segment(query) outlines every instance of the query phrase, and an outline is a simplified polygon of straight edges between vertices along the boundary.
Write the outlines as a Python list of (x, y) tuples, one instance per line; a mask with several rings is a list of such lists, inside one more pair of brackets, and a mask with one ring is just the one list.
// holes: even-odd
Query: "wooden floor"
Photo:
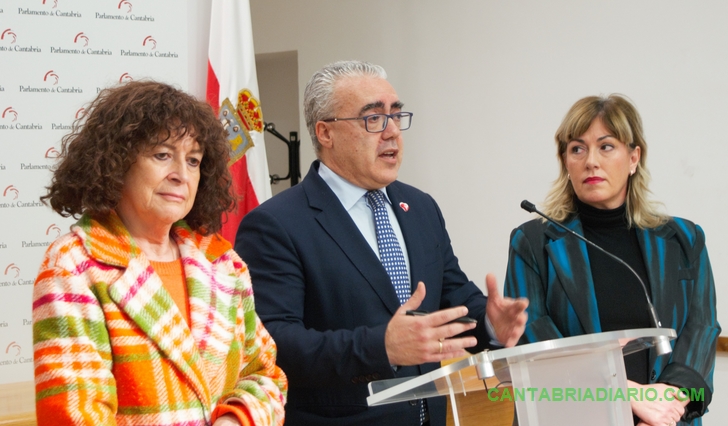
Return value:
[(0, 426), (36, 426), (35, 411), (35, 390), (33, 381), (15, 383), (0, 385)]
[[(478, 385), (479, 390), (457, 395), (455, 397), (461, 426), (479, 426), (483, 425), (494, 426), (512, 426), (513, 422), (515, 404), (511, 401), (491, 401), (486, 390), (486, 385), (489, 389), (499, 386), (499, 380), (494, 377), (486, 380), (484, 384)], [(483, 383), (477, 379), (476, 369), (472, 366), (460, 371), (461, 377), (472, 384), (471, 380), (478, 383)], [(450, 397), (447, 395), (447, 426), (454, 426), (453, 413)], [(456, 362), (463, 358), (457, 358), (441, 362), (443, 366)], [(501, 399), (495, 397), (501, 394), (493, 394), (493, 399)]]
[(37, 424), (34, 411), (29, 413), (25, 413), (10, 415), (0, 416), (0, 426), (37, 426)]
[[(471, 392), (466, 395), (456, 395), (457, 407), (460, 420), (460, 426), (479, 426), (483, 425), (494, 426), (511, 426), (513, 422), (514, 412), (514, 403), (511, 401), (489, 401), (486, 390)], [(449, 397), (448, 396), (447, 417), (447, 426), (454, 426), (453, 413)]]

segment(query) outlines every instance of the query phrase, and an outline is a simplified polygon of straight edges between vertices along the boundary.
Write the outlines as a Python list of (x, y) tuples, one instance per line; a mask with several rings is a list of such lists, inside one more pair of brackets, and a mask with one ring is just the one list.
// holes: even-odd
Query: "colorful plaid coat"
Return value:
[(33, 304), (33, 326), (37, 417), (39, 425), (210, 425), (224, 412), (235, 412), (244, 424), (283, 425), (287, 381), (285, 375), (276, 365), (276, 345), (255, 313), (252, 288), (247, 267), (224, 238), (196, 234), (182, 221), (175, 224), (172, 233), (181, 253), (190, 301), (190, 327), (185, 320), (158, 276), (116, 215), (97, 220), (84, 215), (69, 233), (59, 238), (46, 251), (34, 289)]

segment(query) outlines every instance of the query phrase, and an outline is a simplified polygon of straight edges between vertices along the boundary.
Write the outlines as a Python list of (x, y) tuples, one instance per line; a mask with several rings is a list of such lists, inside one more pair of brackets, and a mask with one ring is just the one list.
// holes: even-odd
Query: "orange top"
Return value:
[(164, 286), (179, 309), (189, 326), (190, 322), (189, 309), (189, 297), (184, 275), (184, 271), (181, 258), (173, 261), (165, 262), (154, 261), (150, 260), (151, 265), (155, 271), (160, 277)]

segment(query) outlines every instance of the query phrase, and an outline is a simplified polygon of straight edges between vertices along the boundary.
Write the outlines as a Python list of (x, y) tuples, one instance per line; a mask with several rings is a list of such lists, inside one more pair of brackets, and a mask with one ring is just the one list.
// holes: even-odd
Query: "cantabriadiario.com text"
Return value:
[(534, 401), (538, 402), (545, 401), (557, 402), (614, 401), (670, 401), (674, 400), (683, 401), (704, 401), (704, 388), (681, 388), (677, 390), (673, 388), (666, 388), (663, 393), (653, 388), (630, 388), (624, 389), (620, 388), (600, 387), (593, 388), (567, 387), (537, 388), (518, 388), (501, 387), (488, 389), (487, 393), (488, 399), (492, 401)]

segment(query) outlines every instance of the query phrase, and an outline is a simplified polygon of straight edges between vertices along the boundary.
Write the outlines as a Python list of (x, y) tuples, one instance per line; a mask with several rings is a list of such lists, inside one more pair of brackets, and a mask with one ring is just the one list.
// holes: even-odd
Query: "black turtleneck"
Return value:
[[(634, 275), (623, 265), (587, 244), (602, 332), (608, 331), (652, 327), (642, 286)], [(611, 210), (598, 209), (575, 199), (576, 205), (586, 238), (623, 260), (633, 268), (644, 282), (651, 298), (651, 291), (642, 254), (635, 229), (628, 226), (625, 205)], [(641, 351), (625, 357), (625, 365), (628, 379), (643, 384), (648, 384), (648, 373), (649, 351)]]

